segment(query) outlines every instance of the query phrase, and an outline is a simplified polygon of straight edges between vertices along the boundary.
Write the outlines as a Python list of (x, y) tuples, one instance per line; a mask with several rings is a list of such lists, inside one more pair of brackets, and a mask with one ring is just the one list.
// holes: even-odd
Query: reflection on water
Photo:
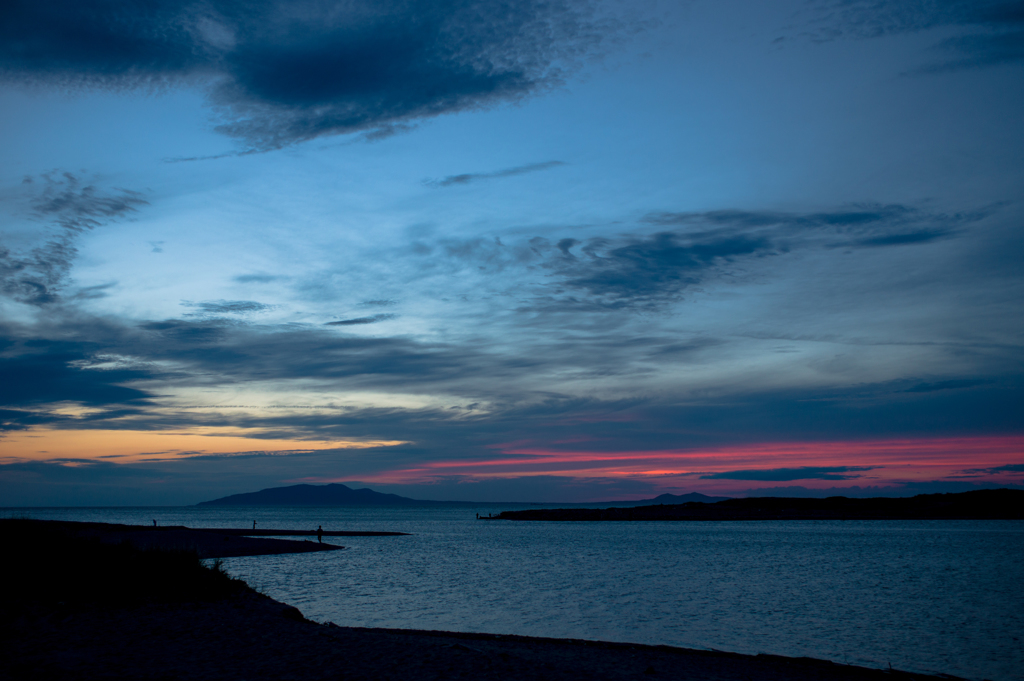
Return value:
[(824, 658), (843, 663), (1009, 681), (1024, 667), (1024, 521), (822, 521), (655, 523), (543, 523), (475, 521), (475, 513), (507, 510), (493, 507), (216, 509), (187, 507), (154, 509), (37, 509), (3, 512), (42, 518), (223, 527), (291, 528), (405, 531), (414, 536), (330, 538), (350, 548), (340, 552), (226, 559), (227, 570), (277, 599), (297, 606), (311, 619), (349, 625), (503, 633), (653, 643)]

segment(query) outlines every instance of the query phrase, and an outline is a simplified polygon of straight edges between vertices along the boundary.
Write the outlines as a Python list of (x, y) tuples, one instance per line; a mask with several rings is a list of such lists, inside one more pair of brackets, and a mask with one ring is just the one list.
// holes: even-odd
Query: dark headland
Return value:
[(298, 609), (275, 601), (225, 574), (218, 566), (203, 566), (195, 552), (140, 549), (129, 543), (105, 544), (97, 539), (70, 534), (63, 527), (13, 520), (0, 522), (6, 560), (0, 562), (6, 597), (0, 600), (0, 679), (163, 679), (241, 680), (266, 679), (415, 681), (458, 678), (515, 681), (635, 680), (639, 679), (743, 681), (854, 681), (947, 680), (951, 678), (863, 668), (806, 658), (738, 654), (619, 643), (426, 631), (351, 628), (307, 621)]
[(604, 509), (577, 508), (535, 509), (502, 512), (492, 519), (551, 521), (712, 521), (735, 520), (853, 520), (885, 519), (896, 520), (929, 519), (1024, 519), (1024, 490), (996, 489), (944, 494), (930, 494), (904, 498), (859, 498), (833, 497), (821, 499), (805, 498), (761, 497), (730, 499), (713, 503), (694, 502)]

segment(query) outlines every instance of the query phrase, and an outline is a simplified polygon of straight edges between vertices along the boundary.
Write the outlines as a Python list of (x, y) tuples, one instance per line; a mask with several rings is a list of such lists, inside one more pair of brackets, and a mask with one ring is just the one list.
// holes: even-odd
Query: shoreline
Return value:
[[(498, 634), (404, 629), (344, 627), (307, 620), (298, 608), (275, 600), (223, 572), (219, 565), (204, 566), (195, 551), (147, 549), (130, 543), (103, 543), (98, 537), (72, 531), (55, 521), (2, 521), (2, 538), (16, 559), (0, 562), (9, 592), (0, 602), (0, 681), (29, 678), (68, 679), (202, 679), (228, 681), (257, 678), (318, 680), (415, 681), (462, 677), (487, 681), (562, 681), (646, 679), (728, 681), (880, 681), (893, 678), (932, 681), (957, 679), (948, 675), (930, 675), (846, 665), (814, 658), (756, 655), (656, 645)], [(154, 536), (174, 534), (174, 528), (148, 533)]]
[(146, 679), (190, 678), (230, 681), (255, 678), (338, 679), (398, 681), (453, 678), (567, 681), (587, 679), (625, 680), (637, 679), (745, 681), (752, 678), (773, 681), (881, 681), (885, 679), (954, 680), (959, 678), (845, 665), (814, 658), (758, 655), (617, 642), (423, 630), (346, 627), (306, 620), (297, 609), (250, 590), (219, 601), (172, 604), (155, 603), (114, 609), (108, 606), (36, 608), (4, 623), (4, 642), (0, 647), (0, 680), (33, 677), (95, 679), (116, 677)]
[[(177, 550), (194, 551), (203, 559), (287, 554), (342, 550), (344, 546), (326, 543), (268, 538), (275, 536), (310, 536), (302, 531), (291, 532), (285, 531), (275, 535), (253, 536), (242, 530), (230, 530), (195, 528), (180, 526), (146, 526), (105, 523), (49, 520), (19, 520), (28, 527), (37, 527), (39, 532), (58, 533), (85, 540), (95, 540), (106, 545), (116, 545), (126, 542), (141, 550)], [(323, 536), (354, 536), (341, 533), (331, 534), (324, 531)]]

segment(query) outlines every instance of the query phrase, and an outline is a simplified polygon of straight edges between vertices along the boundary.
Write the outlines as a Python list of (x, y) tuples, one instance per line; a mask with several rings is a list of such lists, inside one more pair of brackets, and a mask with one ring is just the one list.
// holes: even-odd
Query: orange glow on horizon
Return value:
[(192, 455), (221, 455), (250, 452), (274, 452), (307, 451), (327, 449), (357, 449), (401, 445), (404, 441), (303, 440), (265, 439), (254, 437), (260, 433), (251, 429), (227, 428), (198, 428), (187, 431), (79, 430), (57, 430), (35, 429), (7, 433), (3, 439), (1, 462), (76, 459), (102, 460), (114, 463), (135, 463), (145, 461), (176, 459)]

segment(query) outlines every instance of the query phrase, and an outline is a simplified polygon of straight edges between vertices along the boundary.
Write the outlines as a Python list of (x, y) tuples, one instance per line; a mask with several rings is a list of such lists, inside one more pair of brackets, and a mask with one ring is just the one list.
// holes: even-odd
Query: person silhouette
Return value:
[(157, 526), (157, 522), (154, 518), (153, 522), (153, 526), (155, 527)]
[(253, 530), (255, 530), (257, 524), (255, 519), (253, 522)]
[(322, 538), (323, 534), (322, 525), (321, 525), (319, 526), (318, 527), (317, 534), (319, 544), (320, 543), (322, 543)]

